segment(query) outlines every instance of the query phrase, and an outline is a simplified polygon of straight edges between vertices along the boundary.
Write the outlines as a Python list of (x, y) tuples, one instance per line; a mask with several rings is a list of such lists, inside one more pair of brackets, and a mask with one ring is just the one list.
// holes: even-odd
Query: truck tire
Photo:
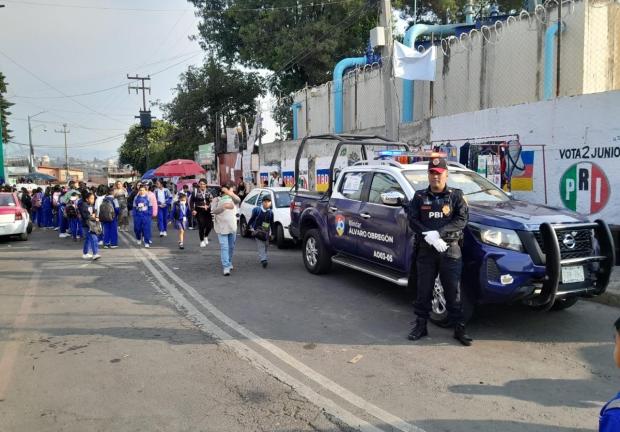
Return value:
[(246, 221), (244, 216), (241, 216), (240, 219), (240, 233), (242, 237), (246, 238), (250, 237), (247, 221)]
[(310, 229), (305, 233), (302, 245), (302, 254), (305, 267), (310, 273), (317, 274), (326, 274), (331, 268), (331, 257), (323, 242), (318, 229)]
[(277, 224), (276, 226), (275, 235), (275, 242), (278, 248), (281, 249), (285, 248), (286, 244), (286, 240), (284, 236), (284, 230), (281, 224)]
[(559, 311), (567, 309), (573, 306), (578, 302), (579, 298), (580, 297), (568, 297), (570, 298), (556, 299), (554, 303), (554, 304), (551, 309), (553, 311)]
[[(445, 300), (443, 297), (443, 290), (439, 278), (436, 278), (433, 296), (433, 304), (430, 315), (430, 321), (440, 327), (447, 328), (454, 324), (449, 322), (447, 310), (445, 304)], [(475, 306), (475, 302), (472, 297), (462, 288), (460, 293), (463, 312), (464, 321), (468, 322), (474, 314)]]

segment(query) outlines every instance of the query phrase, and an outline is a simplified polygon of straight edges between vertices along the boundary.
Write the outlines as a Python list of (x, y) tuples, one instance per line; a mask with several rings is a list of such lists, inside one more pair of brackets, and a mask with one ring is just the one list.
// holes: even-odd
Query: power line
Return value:
[(159, 9), (137, 8), (104, 7), (102, 6), (92, 6), (54, 3), (54, 4), (40, 2), (20, 0), (2, 0), (6, 3), (12, 3), (20, 5), (65, 8), (88, 9), (97, 10), (120, 11), (145, 12), (184, 12), (193, 9)]

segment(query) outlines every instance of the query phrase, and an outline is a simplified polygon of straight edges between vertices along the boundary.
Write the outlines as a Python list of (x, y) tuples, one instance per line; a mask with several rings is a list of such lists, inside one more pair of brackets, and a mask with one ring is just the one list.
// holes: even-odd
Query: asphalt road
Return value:
[(620, 310), (594, 302), (581, 302), (564, 312), (540, 313), (521, 307), (484, 307), (469, 326), (476, 343), (469, 349), (456, 344), (449, 331), (430, 326), (430, 338), (414, 344), (405, 340), (413, 317), (410, 305), (400, 289), (377, 279), (337, 266), (328, 276), (314, 276), (305, 271), (299, 249), (270, 249), (270, 265), (266, 271), (259, 266), (253, 241), (239, 238), (232, 277), (223, 277), (219, 263), (219, 247), (212, 233), (210, 246), (200, 250), (196, 232), (189, 232), (185, 251), (177, 249), (173, 231), (167, 239), (156, 238), (153, 249), (137, 248), (130, 236), (123, 235), (122, 248), (102, 251), (103, 259), (94, 263), (81, 260), (81, 245), (56, 237), (54, 232), (34, 232), (29, 242), (0, 241), (0, 431), (60, 430), (169, 431), (213, 431), (392, 430), (437, 432), (442, 431), (520, 431), (559, 432), (596, 430), (600, 406), (618, 391), (619, 372), (612, 367), (613, 324)]

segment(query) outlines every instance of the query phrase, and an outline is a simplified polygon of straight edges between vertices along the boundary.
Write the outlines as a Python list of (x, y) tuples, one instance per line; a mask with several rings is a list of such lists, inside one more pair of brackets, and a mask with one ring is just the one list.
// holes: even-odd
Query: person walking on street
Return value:
[(217, 234), (220, 245), (221, 261), (224, 276), (229, 276), (233, 266), (233, 258), (236, 240), (237, 230), (237, 211), (236, 207), (241, 201), (238, 196), (234, 193), (234, 182), (229, 182), (221, 188), (221, 196), (213, 200), (212, 205), (212, 212), (214, 216), (214, 228)]
[(197, 224), (200, 242), (200, 247), (203, 248), (208, 245), (208, 237), (213, 227), (213, 219), (211, 211), (211, 203), (213, 198), (207, 188), (207, 182), (205, 179), (201, 179), (198, 184), (198, 188), (193, 191), (190, 201), (192, 210), (192, 214)]
[(277, 171), (273, 171), (269, 180), (269, 187), (279, 187), (284, 186), (282, 179), (279, 175)]
[(91, 192), (87, 192), (85, 196), (82, 199), (79, 210), (82, 223), (84, 236), (83, 255), (83, 259), (89, 259), (96, 260), (100, 258), (98, 246), (98, 238), (96, 228), (99, 221), (94, 208), (95, 200), (95, 195)]
[(190, 210), (188, 214), (187, 225), (187, 229), (189, 230), (193, 230), (194, 228), (194, 218), (191, 210), (192, 206), (191, 200), (192, 196), (192, 192), (190, 191), (189, 186), (188, 184), (184, 184), (181, 192), (185, 195), (187, 203), (187, 205)]
[(118, 216), (120, 212), (120, 206), (118, 202), (114, 197), (112, 188), (108, 188), (108, 192), (100, 204), (98, 213), (99, 219), (102, 223), (103, 227), (103, 238), (104, 248), (109, 248), (114, 249), (118, 247)]
[(179, 249), (184, 249), (184, 236), (188, 226), (188, 218), (190, 214), (189, 206), (187, 202), (187, 196), (183, 193), (178, 194), (178, 199), (173, 206), (172, 215), (174, 222), (175, 227), (178, 231), (179, 235)]
[(144, 243), (144, 247), (149, 249), (151, 242), (151, 218), (154, 217), (156, 211), (153, 207), (150, 199), (147, 193), (146, 185), (140, 185), (138, 194), (135, 198), (133, 204), (133, 209), (134, 231), (138, 245), (142, 244), (142, 240)]
[(260, 262), (263, 268), (266, 268), (268, 264), (268, 256), (267, 252), (271, 230), (274, 220), (272, 208), (272, 202), (270, 196), (268, 195), (263, 197), (261, 205), (253, 208), (251, 217), (248, 224), (250, 231), (256, 242)]
[(472, 339), (465, 333), (465, 321), (459, 294), (462, 265), (462, 255), (459, 243), (463, 237), (463, 231), (468, 221), (468, 207), (461, 190), (447, 186), (448, 172), (447, 161), (442, 158), (435, 157), (429, 161), (428, 170), (429, 185), (427, 189), (417, 191), (406, 208), (410, 227), (416, 234), (417, 239), (416, 244), (417, 250), (415, 263), (417, 272), (417, 293), (414, 309), (417, 316), (415, 325), (408, 336), (410, 340), (415, 341), (428, 335), (427, 324), (431, 310), (435, 281), (438, 275), (442, 285), (446, 302), (449, 323), (455, 326), (454, 338), (467, 347), (472, 344)]
[(127, 231), (129, 223), (128, 192), (121, 182), (117, 181), (114, 188), (113, 192), (113, 196), (117, 201), (119, 205), (118, 224), (120, 231)]
[(239, 177), (239, 182), (237, 185), (237, 194), (241, 200), (242, 202), (247, 194), (247, 191), (245, 183), (243, 177)]
[(168, 209), (172, 201), (172, 195), (169, 189), (165, 188), (163, 184), (162, 180), (156, 180), (156, 186), (155, 193), (157, 201), (158, 209), (158, 213), (157, 217), (158, 221), (159, 235), (161, 237), (167, 236), (168, 213)]

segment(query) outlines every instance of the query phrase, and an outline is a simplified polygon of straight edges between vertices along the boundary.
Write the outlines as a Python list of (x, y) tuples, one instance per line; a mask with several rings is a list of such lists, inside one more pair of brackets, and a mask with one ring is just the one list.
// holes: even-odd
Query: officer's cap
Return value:
[(442, 173), (448, 170), (446, 159), (438, 157), (434, 157), (429, 160), (428, 170), (429, 172), (433, 172)]

